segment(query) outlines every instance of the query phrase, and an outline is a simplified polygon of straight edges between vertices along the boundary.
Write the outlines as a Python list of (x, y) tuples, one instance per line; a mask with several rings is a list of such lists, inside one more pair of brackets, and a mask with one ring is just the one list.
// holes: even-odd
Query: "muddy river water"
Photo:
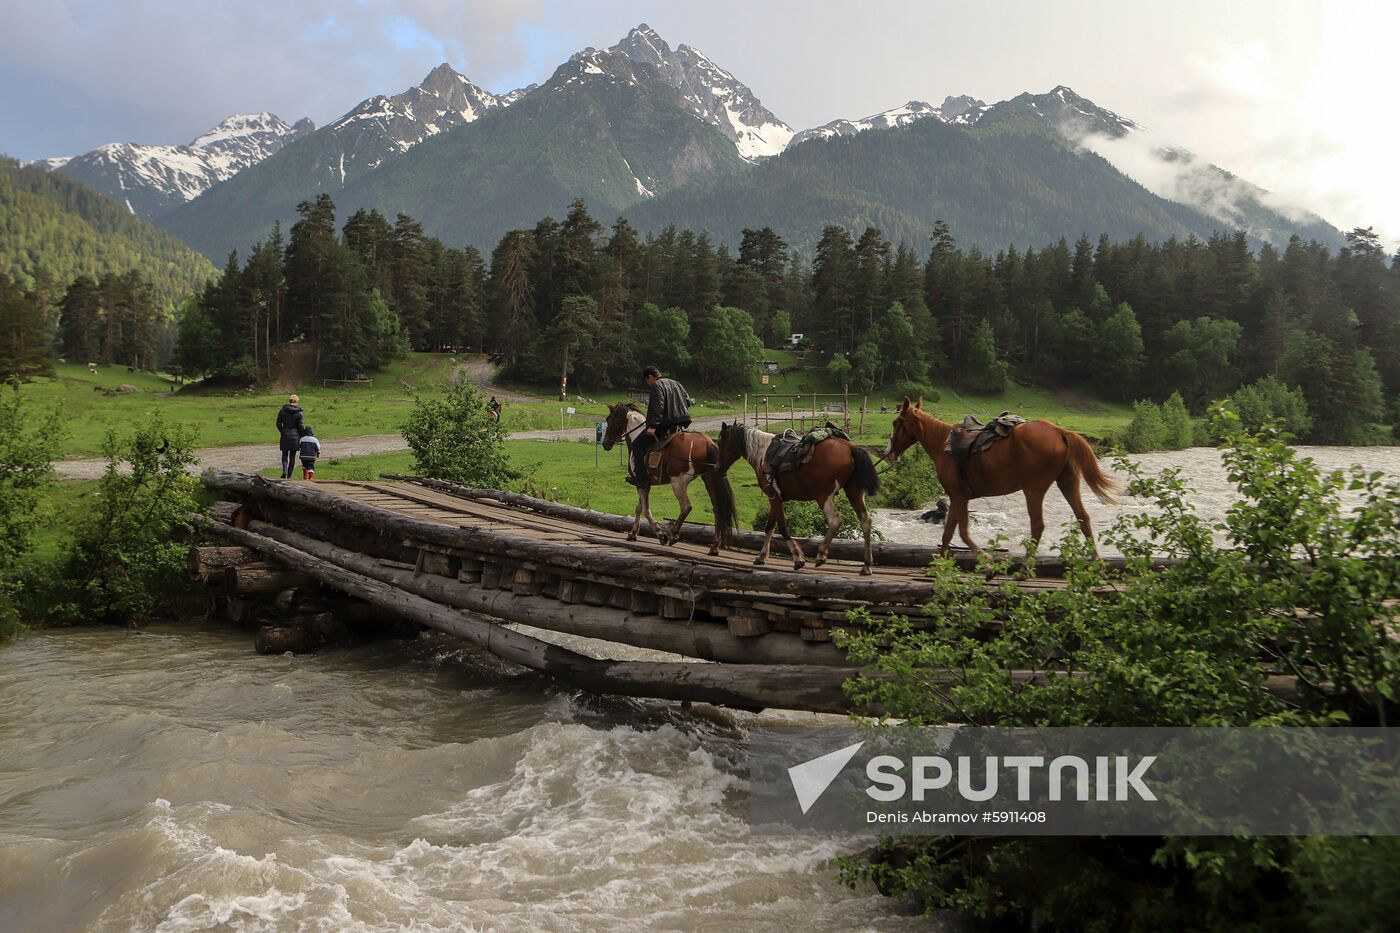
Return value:
[[(439, 636), (308, 657), (254, 656), (246, 633), (193, 624), (187, 627), (48, 631), (0, 648), (0, 931), (132, 930), (748, 930), (927, 929), (902, 903), (840, 885), (828, 861), (869, 841), (755, 837), (746, 830), (743, 715), (695, 716), (668, 704), (591, 698), (574, 694)], [(1206, 514), (1219, 514), (1231, 497), (1213, 450), (1196, 450), (1140, 457), (1147, 468), (1185, 467)], [(1025, 511), (1019, 496), (976, 503), (973, 529), (982, 540), (1025, 533)], [(1329, 467), (1359, 462), (1400, 475), (1400, 448), (1309, 450)], [(941, 531), (906, 513), (881, 513), (880, 524), (889, 538), (932, 542)], [(1069, 513), (1053, 492), (1047, 515), (1052, 541)], [(1103, 528), (1114, 512), (1094, 502), (1094, 521)]]

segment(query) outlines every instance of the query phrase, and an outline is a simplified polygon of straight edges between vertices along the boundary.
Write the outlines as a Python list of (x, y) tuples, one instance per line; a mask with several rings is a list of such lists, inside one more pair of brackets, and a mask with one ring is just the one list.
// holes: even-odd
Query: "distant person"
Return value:
[(486, 407), (492, 418), (496, 423), (500, 423), (502, 407), (501, 404), (493, 394), (489, 400)]
[(303, 470), (303, 480), (314, 480), (316, 462), (320, 455), (321, 446), (319, 440), (314, 435), (314, 429), (309, 425), (305, 425), (301, 430), (299, 445), (299, 454)]
[(301, 429), (303, 425), (303, 411), (299, 404), (299, 396), (293, 393), (279, 411), (276, 424), (280, 434), (280, 443), (282, 479), (292, 478), (300, 443)]
[(677, 431), (689, 427), (691, 420), (689, 408), (691, 400), (683, 386), (676, 380), (666, 377), (654, 366), (647, 366), (643, 372), (643, 378), (650, 391), (646, 416), (646, 431), (632, 442), (633, 470), (627, 481), (632, 485), (640, 487), (646, 485), (646, 454), (658, 443)]

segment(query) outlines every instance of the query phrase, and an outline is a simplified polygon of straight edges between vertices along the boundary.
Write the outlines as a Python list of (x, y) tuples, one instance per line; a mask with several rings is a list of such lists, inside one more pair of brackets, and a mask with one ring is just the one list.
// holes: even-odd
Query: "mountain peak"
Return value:
[(921, 119), (931, 117), (941, 121), (946, 119), (945, 115), (926, 101), (912, 100), (902, 106), (894, 108), (856, 120), (838, 119), (818, 127), (805, 130), (794, 136), (790, 146), (813, 139), (827, 139), (835, 137), (850, 136), (872, 129), (885, 129), (903, 126)]
[(607, 52), (622, 55), (633, 61), (655, 67), (666, 82), (679, 91), (696, 117), (716, 127), (733, 141), (741, 155), (750, 160), (775, 155), (782, 151), (794, 135), (794, 131), (764, 107), (751, 90), (697, 49), (686, 45), (679, 46), (674, 50), (646, 24), (642, 22)]
[(1142, 128), (1133, 121), (1101, 107), (1064, 85), (1058, 85), (1047, 93), (1036, 95), (1026, 93), (996, 106), (1014, 105), (1029, 110), (1035, 115), (1045, 120), (1066, 136), (1073, 138), (1090, 134), (1104, 135), (1117, 138)]

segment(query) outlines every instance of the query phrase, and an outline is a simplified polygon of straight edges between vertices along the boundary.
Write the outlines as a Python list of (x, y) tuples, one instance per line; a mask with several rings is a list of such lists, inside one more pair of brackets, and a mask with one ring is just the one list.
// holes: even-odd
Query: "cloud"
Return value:
[(518, 32), (519, 23), (541, 13), (544, 4), (535, 0), (462, 3), (433, 0), (342, 2), (327, 0), (240, 4), (205, 3), (171, 4), (142, 0), (126, 4), (74, 0), (8, 5), (0, 16), (0, 56), (10, 73), (27, 75), (26, 87), (0, 88), (11, 94), (41, 94), (58, 85), (113, 109), (145, 108), (162, 114), (168, 137), (142, 142), (183, 142), (231, 112), (272, 110), (289, 120), (309, 114), (320, 123), (334, 118), (368, 95), (397, 92), (417, 82), (442, 58), (477, 79), (517, 67), (527, 54)]

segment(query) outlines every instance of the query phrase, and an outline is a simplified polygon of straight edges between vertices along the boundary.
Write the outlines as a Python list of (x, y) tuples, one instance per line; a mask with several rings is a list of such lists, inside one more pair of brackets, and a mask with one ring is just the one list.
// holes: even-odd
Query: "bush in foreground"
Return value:
[(51, 611), (57, 621), (137, 623), (157, 616), (170, 608), (170, 597), (189, 588), (184, 572), (191, 516), (202, 509), (196, 497), (196, 481), (190, 472), (195, 463), (193, 432), (183, 426), (165, 423), (158, 413), (152, 415), (126, 437), (109, 431), (102, 446), (107, 465), (95, 497), (96, 507), (76, 526), (57, 585), (65, 591)]
[[(1128, 558), (1129, 572), (1114, 582), (1117, 598), (1103, 599), (1098, 588), (1111, 581), (1075, 536), (1064, 547), (1070, 568), (1065, 589), (1039, 598), (1009, 586), (994, 595), (944, 562), (933, 565), (941, 599), (925, 608), (925, 629), (897, 621), (844, 640), (851, 657), (878, 676), (858, 676), (847, 685), (851, 695), (913, 725), (948, 723), (1075, 726), (1254, 726), (1394, 723), (1400, 704), (1400, 644), (1388, 636), (1396, 611), (1385, 603), (1400, 592), (1400, 484), (1361, 470), (1323, 474), (1310, 459), (1298, 458), (1272, 427), (1255, 436), (1241, 433), (1237, 416), (1220, 409), (1212, 426), (1225, 440), (1220, 454), (1240, 496), (1221, 522), (1210, 524), (1193, 513), (1189, 491), (1176, 471), (1133, 481), (1128, 492), (1154, 500), (1156, 513), (1127, 517), (1104, 537)], [(886, 893), (915, 898), (928, 910), (954, 909), (1007, 928), (1071, 930), (1280, 929), (1386, 929), (1400, 910), (1400, 886), (1392, 870), (1400, 856), (1400, 840), (1290, 837), (996, 838), (923, 837), (883, 840), (874, 858), (844, 860), (845, 880), (871, 879)], [(1265, 689), (1265, 679), (1276, 669), (1299, 672), (1297, 698), (1286, 700)], [(1007, 619), (1008, 637), (980, 640), (976, 630), (994, 617)], [(929, 689), (935, 669), (966, 674), (950, 687)], [(1018, 669), (1045, 672), (1044, 683), (1018, 683), (1010, 674)], [(1179, 558), (1170, 570), (1150, 570), (1154, 552)], [(1361, 496), (1355, 510), (1342, 505), (1343, 490)]]
[(465, 377), (448, 387), (442, 399), (417, 396), (402, 433), (413, 455), (413, 471), (421, 475), (476, 487), (504, 489), (517, 474), (511, 469), (504, 447), (505, 434), (502, 425), (489, 418), (480, 390)]
[(50, 475), (52, 452), (62, 446), (63, 434), (57, 413), (39, 419), (25, 403), (16, 381), (0, 388), (0, 642), (22, 629), (16, 601), (21, 589), (20, 564), (30, 548), (39, 520), (35, 513), (40, 488)]

